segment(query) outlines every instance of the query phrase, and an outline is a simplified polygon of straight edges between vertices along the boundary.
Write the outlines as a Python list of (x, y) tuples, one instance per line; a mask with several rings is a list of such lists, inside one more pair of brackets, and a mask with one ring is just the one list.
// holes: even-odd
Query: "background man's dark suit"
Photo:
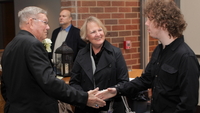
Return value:
[[(68, 46), (73, 49), (74, 54), (73, 54), (74, 56), (74, 60), (79, 50), (80, 49), (86, 46), (86, 42), (83, 41), (80, 36), (80, 29), (77, 28), (72, 25), (71, 26), (71, 27), (68, 33), (67, 37), (65, 41)], [(51, 45), (52, 52), (50, 54), (50, 59), (52, 59), (52, 53), (54, 49), (55, 42), (59, 32), (60, 32), (61, 27), (58, 28), (53, 31), (51, 41), (52, 39), (52, 47)]]

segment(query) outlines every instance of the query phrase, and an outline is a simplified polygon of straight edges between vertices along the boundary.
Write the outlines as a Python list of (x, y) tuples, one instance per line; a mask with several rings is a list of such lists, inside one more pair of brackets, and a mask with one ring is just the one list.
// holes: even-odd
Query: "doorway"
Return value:
[(0, 0), (0, 49), (4, 49), (9, 42), (14, 38), (15, 34), (15, 27), (14, 12), (14, 1), (12, 0)]

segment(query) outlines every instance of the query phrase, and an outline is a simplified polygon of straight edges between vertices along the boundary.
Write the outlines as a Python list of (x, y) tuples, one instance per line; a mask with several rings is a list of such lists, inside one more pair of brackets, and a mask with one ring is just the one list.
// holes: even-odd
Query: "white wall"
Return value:
[[(188, 25), (185, 32), (184, 33), (185, 37), (185, 41), (193, 50), (197, 55), (200, 55), (200, 13), (200, 9), (199, 4), (200, 6), (200, 0), (180, 0), (180, 7), (185, 19), (188, 24)], [(200, 93), (199, 94), (199, 101), (198, 105), (200, 105)], [(200, 57), (198, 60), (200, 61)], [(200, 90), (198, 91), (200, 92)]]
[(190, 46), (197, 55), (200, 55), (200, 19), (199, 21), (200, 17), (200, 9), (199, 4), (200, 6), (200, 0), (180, 0), (180, 7), (185, 19), (188, 24), (188, 25), (184, 33), (183, 34), (185, 35), (185, 39), (186, 43)]
[(59, 27), (59, 21), (58, 21), (61, 5), (60, 6), (61, 2), (60, 0), (14, 0), (15, 17), (15, 30), (16, 32), (14, 33), (18, 33), (19, 31), (19, 20), (17, 16), (18, 15), (18, 11), (19, 11), (25, 7), (30, 6), (37, 6), (42, 8), (47, 11), (48, 15), (46, 16), (48, 16), (50, 29), (48, 34), (48, 38), (51, 38), (52, 31), (56, 28)]

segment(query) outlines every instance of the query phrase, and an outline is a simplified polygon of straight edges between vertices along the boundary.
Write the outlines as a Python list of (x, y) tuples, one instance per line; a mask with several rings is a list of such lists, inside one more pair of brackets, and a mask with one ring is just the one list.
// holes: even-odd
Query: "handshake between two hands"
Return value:
[(107, 102), (103, 101), (109, 98), (114, 97), (117, 93), (116, 88), (110, 88), (103, 90), (99, 91), (99, 88), (96, 88), (96, 89), (88, 91), (88, 97), (87, 106), (94, 107), (92, 108), (97, 108), (102, 107), (106, 105), (106, 103)]

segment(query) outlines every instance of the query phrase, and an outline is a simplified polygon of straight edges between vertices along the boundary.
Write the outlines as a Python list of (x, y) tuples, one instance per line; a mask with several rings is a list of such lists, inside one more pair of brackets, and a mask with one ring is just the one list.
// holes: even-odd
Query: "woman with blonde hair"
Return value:
[[(70, 85), (79, 90), (88, 91), (96, 88), (97, 86), (101, 90), (111, 87), (113, 87), (129, 81), (127, 67), (124, 59), (120, 49), (112, 45), (107, 41), (105, 37), (107, 32), (106, 29), (102, 23), (98, 18), (91, 16), (85, 20), (85, 21), (82, 27), (81, 28), (81, 35), (82, 39), (88, 42), (87, 46), (79, 51), (79, 52), (75, 60), (73, 68), (71, 72), (71, 76)], [(107, 113), (109, 109), (110, 111), (109, 106), (113, 109), (113, 113), (124, 113), (125, 111), (121, 97), (115, 97), (108, 100), (107, 99), (107, 103), (106, 107), (104, 107), (97, 109), (89, 107), (82, 108), (78, 107), (75, 107), (75, 113), (102, 113), (106, 112)], [(97, 104), (93, 106), (98, 106)]]

